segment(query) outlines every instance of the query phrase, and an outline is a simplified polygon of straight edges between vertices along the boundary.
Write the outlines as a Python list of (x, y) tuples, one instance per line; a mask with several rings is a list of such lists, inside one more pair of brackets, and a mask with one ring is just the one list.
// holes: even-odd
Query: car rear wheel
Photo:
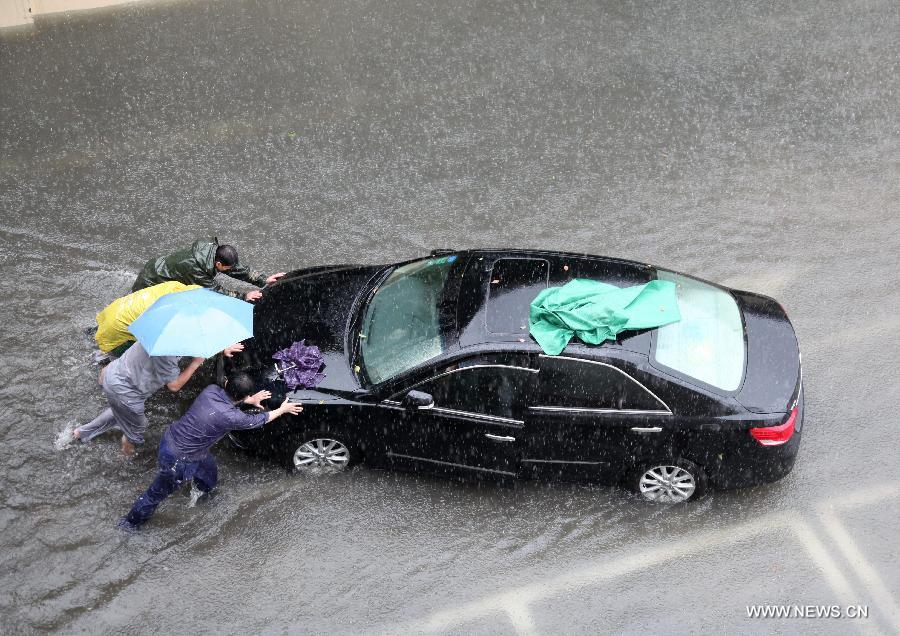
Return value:
[(285, 458), (288, 467), (298, 474), (311, 475), (324, 475), (342, 472), (354, 464), (357, 458), (354, 448), (345, 436), (326, 432), (315, 432), (293, 438), (286, 447)]
[(681, 503), (697, 498), (702, 495), (706, 488), (706, 476), (700, 467), (686, 460), (669, 460), (646, 463), (644, 467), (636, 471), (632, 479), (632, 488), (646, 500), (655, 503)]

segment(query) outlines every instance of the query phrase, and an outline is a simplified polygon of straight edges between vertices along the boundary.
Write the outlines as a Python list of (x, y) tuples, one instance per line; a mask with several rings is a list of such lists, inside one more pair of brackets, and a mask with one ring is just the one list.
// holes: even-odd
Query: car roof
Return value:
[[(462, 276), (457, 305), (457, 328), (460, 347), (464, 349), (478, 345), (509, 343), (530, 344), (536, 346), (529, 335), (529, 306), (540, 291), (552, 286), (561, 286), (575, 278), (589, 278), (621, 287), (643, 284), (656, 278), (656, 267), (639, 262), (592, 255), (538, 250), (498, 249), (494, 250), (473, 250), (456, 254), (468, 256), (468, 262)], [(646, 355), (650, 348), (649, 331), (637, 332), (624, 332), (619, 340), (589, 348), (576, 342), (566, 348), (566, 354), (591, 359), (604, 348), (622, 348)]]

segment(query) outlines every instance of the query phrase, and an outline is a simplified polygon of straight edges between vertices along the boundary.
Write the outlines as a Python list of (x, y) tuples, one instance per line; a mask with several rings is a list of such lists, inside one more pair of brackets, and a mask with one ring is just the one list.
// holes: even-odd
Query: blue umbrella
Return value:
[(253, 337), (253, 304), (200, 288), (166, 295), (159, 298), (129, 326), (129, 330), (151, 356), (187, 356), (210, 357), (231, 344)]

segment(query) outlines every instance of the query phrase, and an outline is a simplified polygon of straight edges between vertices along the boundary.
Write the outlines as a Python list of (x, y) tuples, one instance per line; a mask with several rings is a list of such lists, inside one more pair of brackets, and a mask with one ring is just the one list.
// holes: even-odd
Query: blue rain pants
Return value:
[(154, 513), (159, 504), (187, 481), (192, 480), (198, 489), (205, 493), (210, 491), (216, 486), (218, 479), (217, 463), (211, 453), (207, 453), (202, 459), (195, 461), (180, 459), (168, 441), (168, 436), (163, 436), (158, 455), (158, 471), (156, 477), (148, 488), (135, 502), (131, 510), (123, 519), (135, 529), (145, 523)]

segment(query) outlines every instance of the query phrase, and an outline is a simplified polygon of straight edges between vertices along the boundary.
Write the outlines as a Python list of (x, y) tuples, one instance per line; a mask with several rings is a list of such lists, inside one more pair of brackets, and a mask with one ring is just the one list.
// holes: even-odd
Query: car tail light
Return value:
[(786, 421), (782, 424), (770, 427), (751, 428), (750, 433), (762, 446), (775, 446), (784, 444), (790, 440), (795, 430), (795, 426), (798, 409), (795, 407)]

